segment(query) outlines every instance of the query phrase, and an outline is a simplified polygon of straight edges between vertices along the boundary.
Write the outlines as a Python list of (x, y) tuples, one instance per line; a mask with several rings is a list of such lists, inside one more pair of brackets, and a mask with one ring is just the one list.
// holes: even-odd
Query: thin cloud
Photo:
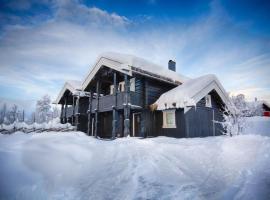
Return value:
[(105, 51), (113, 51), (132, 54), (146, 58), (165, 67), (169, 59), (177, 59), (177, 72), (193, 77), (199, 76), (204, 74), (213, 73), (217, 75), (228, 91), (244, 93), (252, 98), (256, 96), (262, 99), (269, 98), (269, 89), (265, 85), (270, 83), (266, 75), (269, 71), (269, 54), (265, 54), (270, 47), (262, 44), (268, 43), (263, 40), (252, 37), (245, 26), (236, 24), (227, 15), (220, 5), (215, 3), (211, 4), (211, 12), (202, 18), (189, 24), (183, 24), (175, 22), (156, 27), (154, 26), (148, 27), (144, 24), (140, 26), (123, 16), (105, 11), (95, 7), (87, 7), (75, 1), (55, 1), (53, 5), (53, 14), (48, 20), (42, 20), (35, 24), (10, 26), (5, 29), (5, 33), (0, 40), (0, 66), (1, 74), (0, 87), (9, 87), (17, 91), (21, 91), (25, 98), (38, 98), (44, 94), (48, 93), (54, 98), (63, 85), (65, 80), (72, 79), (82, 80), (99, 54)]

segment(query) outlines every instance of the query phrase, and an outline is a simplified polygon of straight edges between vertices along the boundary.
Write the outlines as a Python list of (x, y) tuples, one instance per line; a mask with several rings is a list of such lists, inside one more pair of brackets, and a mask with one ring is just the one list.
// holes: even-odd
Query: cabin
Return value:
[(263, 101), (262, 104), (263, 116), (268, 117), (270, 117), (270, 104), (265, 101)]
[(61, 105), (61, 123), (70, 123), (76, 127), (78, 131), (84, 131), (87, 135), (102, 138), (111, 138), (131, 136), (138, 137), (145, 137), (166, 136), (179, 138), (186, 137), (201, 137), (222, 135), (224, 131), (220, 123), (223, 119), (224, 108), (230, 106), (230, 101), (224, 88), (214, 75), (207, 75), (193, 79), (187, 77), (176, 72), (176, 63), (171, 60), (168, 63), (168, 67), (162, 67), (144, 59), (135, 56), (117, 53), (103, 53), (96, 61), (85, 78), (81, 81), (67, 81), (59, 93), (54, 103)]
[(259, 111), (261, 112), (255, 114), (257, 114), (257, 115), (266, 117), (270, 117), (270, 104), (267, 102), (263, 100), (259, 100), (259, 102), (256, 97), (255, 99), (255, 103), (254, 103), (256, 107), (259, 107)]

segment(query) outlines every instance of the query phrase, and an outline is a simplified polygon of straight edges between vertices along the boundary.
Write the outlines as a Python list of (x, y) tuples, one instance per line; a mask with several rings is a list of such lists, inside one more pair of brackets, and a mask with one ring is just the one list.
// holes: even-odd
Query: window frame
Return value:
[[(176, 111), (175, 109), (171, 109), (169, 110), (165, 110), (161, 111), (163, 112), (163, 123), (162, 128), (177, 128), (176, 123), (176, 114), (175, 116)], [(172, 122), (173, 122), (172, 124), (168, 124), (168, 115), (171, 114), (173, 115)]]
[(114, 91), (114, 85), (110, 85), (110, 95), (113, 95)]
[(212, 102), (211, 95), (209, 94), (205, 96), (205, 107), (212, 108)]
[(135, 78), (131, 78), (130, 81), (130, 91), (136, 92), (135, 91)]

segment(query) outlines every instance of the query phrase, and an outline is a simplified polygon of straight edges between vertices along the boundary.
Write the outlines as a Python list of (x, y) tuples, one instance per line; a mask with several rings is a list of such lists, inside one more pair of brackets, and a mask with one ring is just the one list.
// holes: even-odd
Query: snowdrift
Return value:
[(24, 122), (15, 122), (11, 124), (7, 125), (3, 124), (0, 125), (0, 130), (12, 131), (10, 133), (14, 132), (14, 130), (23, 130), (27, 132), (27, 131), (34, 130), (32, 131), (39, 129), (45, 131), (53, 130), (58, 129), (71, 130), (75, 130), (75, 127), (73, 126), (69, 123), (61, 124), (59, 118), (55, 118), (47, 123), (38, 123), (28, 124)]
[(243, 131), (245, 135), (246, 134), (255, 134), (267, 136), (270, 136), (270, 117), (264, 117), (257, 116), (253, 117), (247, 117), (246, 120), (246, 125)]
[(255, 135), (248, 135), (229, 137), (224, 136), (203, 138), (185, 139), (178, 139), (162, 137), (148, 139), (124, 138), (111, 141), (98, 140), (79, 132), (27, 134), (18, 132), (11, 135), (0, 135), (0, 160), (1, 164), (0, 177), (0, 199), (93, 199), (97, 200), (102, 199), (236, 199), (270, 199), (269, 185), (270, 181), (270, 137)]

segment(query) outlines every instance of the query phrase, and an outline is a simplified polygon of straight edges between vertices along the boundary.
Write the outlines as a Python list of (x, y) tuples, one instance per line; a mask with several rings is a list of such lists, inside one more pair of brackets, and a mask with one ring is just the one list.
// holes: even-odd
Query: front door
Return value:
[(141, 135), (140, 136), (141, 121), (141, 113), (133, 113), (133, 136), (136, 137), (140, 137)]

